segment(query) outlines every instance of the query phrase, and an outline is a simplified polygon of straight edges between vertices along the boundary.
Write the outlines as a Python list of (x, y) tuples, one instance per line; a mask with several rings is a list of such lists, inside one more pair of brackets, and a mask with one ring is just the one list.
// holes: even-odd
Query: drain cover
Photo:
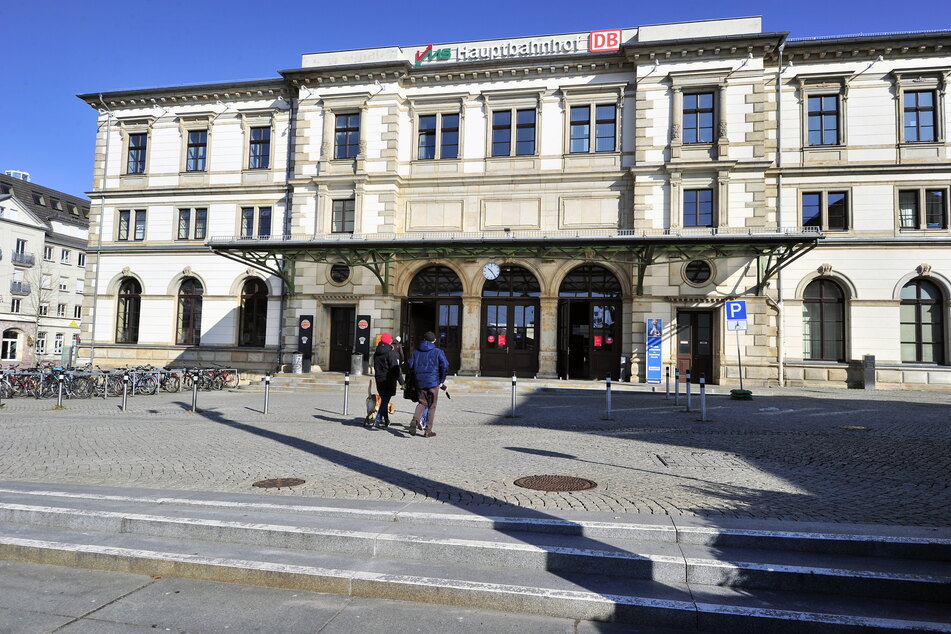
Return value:
[(598, 486), (595, 482), (586, 479), (574, 477), (555, 475), (536, 475), (522, 478), (515, 480), (514, 484), (520, 487), (530, 489), (553, 492), (561, 492), (587, 490)]
[(260, 488), (279, 488), (296, 486), (305, 483), (305, 480), (297, 478), (274, 478), (272, 479), (267, 479), (258, 481), (253, 483), (252, 486)]

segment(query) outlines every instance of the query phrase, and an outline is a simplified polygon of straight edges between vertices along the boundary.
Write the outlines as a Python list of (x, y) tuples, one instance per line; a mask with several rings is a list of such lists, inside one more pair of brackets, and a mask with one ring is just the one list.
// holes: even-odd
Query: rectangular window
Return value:
[(20, 313), (21, 307), (21, 299), (17, 298), (13, 298), (11, 304), (11, 313)]
[(51, 197), (50, 201), (50, 205), (52, 209), (59, 211), (63, 211), (63, 205), (59, 198)]
[(134, 240), (140, 241), (145, 239), (146, 231), (146, 210), (135, 210)]
[(590, 114), (591, 110), (590, 106), (573, 106), (570, 110), (569, 151), (572, 153), (584, 153), (590, 151)]
[(191, 209), (179, 209), (177, 237), (178, 240), (187, 240), (189, 239), (191, 224)]
[(419, 117), (418, 152), (418, 158), (422, 160), (436, 159), (437, 133), (437, 115), (427, 115)]
[(41, 276), (41, 288), (44, 289), (48, 289), (48, 290), (52, 289), (52, 280), (51, 275), (45, 274)]
[(259, 238), (269, 238), (271, 231), (271, 207), (262, 207), (258, 208), (250, 207), (243, 207), (241, 210), (240, 225), (240, 238), (249, 239), (255, 237), (255, 235)]
[(81, 267), (85, 267), (86, 263), (86, 254), (81, 252), (77, 254), (77, 266)]
[(43, 206), (46, 206), (46, 202), (45, 197), (42, 193), (34, 191), (33, 190), (32, 195), (35, 204)]
[(199, 240), (203, 240), (206, 238), (207, 230), (207, 208), (195, 208), (194, 231), (194, 239)]
[(713, 191), (710, 189), (697, 189), (695, 190), (684, 190), (684, 214), (683, 225), (686, 227), (694, 226), (705, 227), (709, 227), (713, 226)]
[(685, 144), (712, 143), (714, 139), (714, 93), (710, 92), (683, 94), (683, 126), (684, 130), (683, 139)]
[(17, 239), (15, 245), (15, 253), (21, 254), (25, 254), (26, 250), (27, 241), (23, 239)]
[(53, 246), (44, 246), (44, 254), (43, 259), (46, 261), (53, 261)]
[(909, 142), (932, 142), (936, 140), (935, 127), (935, 92), (930, 91), (906, 91), (903, 96), (904, 126), (904, 141)]
[[(535, 151), (536, 129), (536, 111), (532, 108), (522, 110), (503, 110), (493, 111), (492, 128), (492, 156), (511, 156), (514, 143), (516, 155), (533, 155)], [(513, 118), (513, 112), (515, 124), (514, 131), (512, 126)]]
[(808, 96), (808, 142), (810, 146), (833, 145), (839, 144), (839, 95), (834, 95)]
[(271, 207), (261, 207), (258, 211), (258, 230), (257, 234), (259, 238), (266, 238), (270, 236), (271, 230)]
[(459, 130), (459, 114), (434, 114), (432, 115), (423, 115), (419, 117), (418, 132), (417, 156), (419, 160), (448, 159), (454, 159), (458, 157)]
[(355, 209), (355, 199), (345, 199), (343, 200), (334, 200), (332, 212), (332, 233), (354, 233)]
[(66, 249), (61, 249), (61, 264), (69, 265), (71, 262), (71, 251)]
[(250, 129), (250, 150), (249, 169), (265, 169), (269, 167), (270, 147), (271, 130), (270, 127), (256, 127)]
[(148, 135), (145, 133), (129, 134), (127, 170), (128, 174), (138, 174), (145, 173), (147, 141)]
[(64, 333), (56, 333), (54, 341), (54, 347), (53, 354), (61, 354), (63, 350), (64, 338)]
[(189, 171), (205, 171), (206, 164), (207, 144), (207, 130), (193, 130), (188, 132), (186, 170)]
[(606, 105), (597, 105), (595, 109), (595, 152), (613, 152), (616, 148), (617, 110), (616, 105), (612, 104)]
[(63, 292), (67, 292), (68, 290), (68, 279), (63, 277), (59, 278), (59, 291)]
[(36, 354), (46, 354), (46, 346), (47, 332), (38, 332), (36, 340)]
[(918, 229), (923, 227), (927, 229), (944, 229), (948, 227), (947, 200), (947, 189), (912, 189), (899, 191), (899, 229)]
[(83, 294), (84, 292), (84, 280), (82, 279), (79, 279), (75, 280), (75, 292), (79, 294)]
[(241, 211), (240, 238), (249, 238), (253, 237), (254, 225), (254, 207), (244, 207)]
[(57, 304), (57, 313), (56, 313), (58, 317), (65, 317), (66, 315), (66, 311), (67, 305), (64, 303), (61, 303)]
[(803, 227), (816, 227), (822, 230), (833, 231), (846, 231), (849, 227), (848, 192), (809, 192), (802, 194), (802, 221)]
[(121, 210), (118, 212), (119, 216), (118, 223), (117, 240), (122, 241), (127, 241), (129, 238), (130, 218), (131, 210)]
[(334, 159), (343, 159), (354, 158), (359, 154), (360, 132), (360, 113), (336, 114), (335, 121), (334, 154)]
[(73, 318), (77, 320), (80, 320), (82, 316), (82, 306), (80, 305), (74, 305)]
[(39, 310), (38, 312), (40, 316), (48, 316), (49, 312), (49, 304), (47, 303), (41, 303), (39, 306)]
[(440, 158), (445, 159), (453, 159), (458, 158), (459, 144), (459, 114), (445, 114), (440, 116), (441, 121), (440, 152)]
[[(590, 152), (592, 145), (592, 138), (591, 131), (594, 130), (594, 147), (596, 152), (610, 152), (615, 150), (616, 120), (616, 106), (612, 104), (606, 105), (597, 105), (593, 107), (588, 105), (570, 107), (569, 138), (569, 153), (585, 153)], [(592, 111), (595, 115), (592, 122)]]

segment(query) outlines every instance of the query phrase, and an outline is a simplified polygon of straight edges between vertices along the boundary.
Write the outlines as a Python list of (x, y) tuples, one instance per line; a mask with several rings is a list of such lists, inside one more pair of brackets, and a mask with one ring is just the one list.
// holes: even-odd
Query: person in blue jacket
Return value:
[[(436, 337), (433, 332), (429, 331), (423, 335), (423, 339), (417, 346), (408, 359), (407, 366), (414, 372), (419, 394), (418, 404), (414, 413), (410, 429), (410, 434), (415, 436), (418, 430), (422, 431), (424, 437), (431, 437), (436, 435), (432, 430), (434, 424), (436, 407), (439, 389), (444, 387), (449, 365), (445, 353), (435, 345)], [(428, 407), (425, 426), (421, 426), (420, 421)]]

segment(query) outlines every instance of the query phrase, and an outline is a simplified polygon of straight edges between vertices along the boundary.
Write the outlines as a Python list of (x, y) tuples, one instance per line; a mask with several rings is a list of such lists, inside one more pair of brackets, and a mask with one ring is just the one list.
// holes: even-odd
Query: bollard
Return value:
[(121, 409), (123, 412), (127, 411), (128, 389), (129, 375), (125, 373), (122, 378), (123, 388)]
[(691, 372), (689, 368), (686, 372), (686, 383), (685, 387), (686, 391), (686, 412), (691, 412)]
[(701, 422), (706, 422), (706, 412), (705, 389), (705, 377), (703, 373), (701, 373), (699, 381), (700, 383), (700, 392)]
[(348, 415), (348, 404), (349, 394), (350, 376), (350, 372), (345, 372), (344, 387), (344, 398), (343, 415)]
[(264, 406), (263, 413), (268, 415), (269, 401), (269, 395), (270, 383), (271, 377), (269, 372), (267, 372), (264, 378), (265, 385), (264, 398)]
[(56, 407), (59, 409), (63, 407), (62, 403), (63, 395), (63, 377), (62, 373), (58, 372), (57, 375), (58, 388), (57, 405)]
[(665, 396), (665, 400), (669, 400), (670, 386), (670, 368), (668, 365), (666, 368), (666, 381)]
[(675, 377), (674, 381), (675, 391), (675, 405), (679, 405), (679, 387), (680, 379), (679, 381), (680, 376), (679, 367), (675, 371)]
[(192, 374), (192, 400), (191, 413), (197, 413), (197, 404), (198, 386), (200, 374), (197, 371)]
[(609, 374), (606, 378), (606, 393), (607, 411), (606, 420), (612, 420), (612, 387), (611, 378)]
[(517, 380), (516, 375), (513, 371), (512, 381), (511, 408), (511, 412), (510, 417), (515, 419), (516, 415), (516, 390)]

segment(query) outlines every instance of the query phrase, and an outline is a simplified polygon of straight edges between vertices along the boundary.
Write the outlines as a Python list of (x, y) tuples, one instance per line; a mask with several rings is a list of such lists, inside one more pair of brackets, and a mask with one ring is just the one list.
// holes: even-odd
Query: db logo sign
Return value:
[(617, 51), (620, 48), (622, 33), (621, 29), (594, 31), (590, 32), (589, 41), (589, 52), (595, 52)]

